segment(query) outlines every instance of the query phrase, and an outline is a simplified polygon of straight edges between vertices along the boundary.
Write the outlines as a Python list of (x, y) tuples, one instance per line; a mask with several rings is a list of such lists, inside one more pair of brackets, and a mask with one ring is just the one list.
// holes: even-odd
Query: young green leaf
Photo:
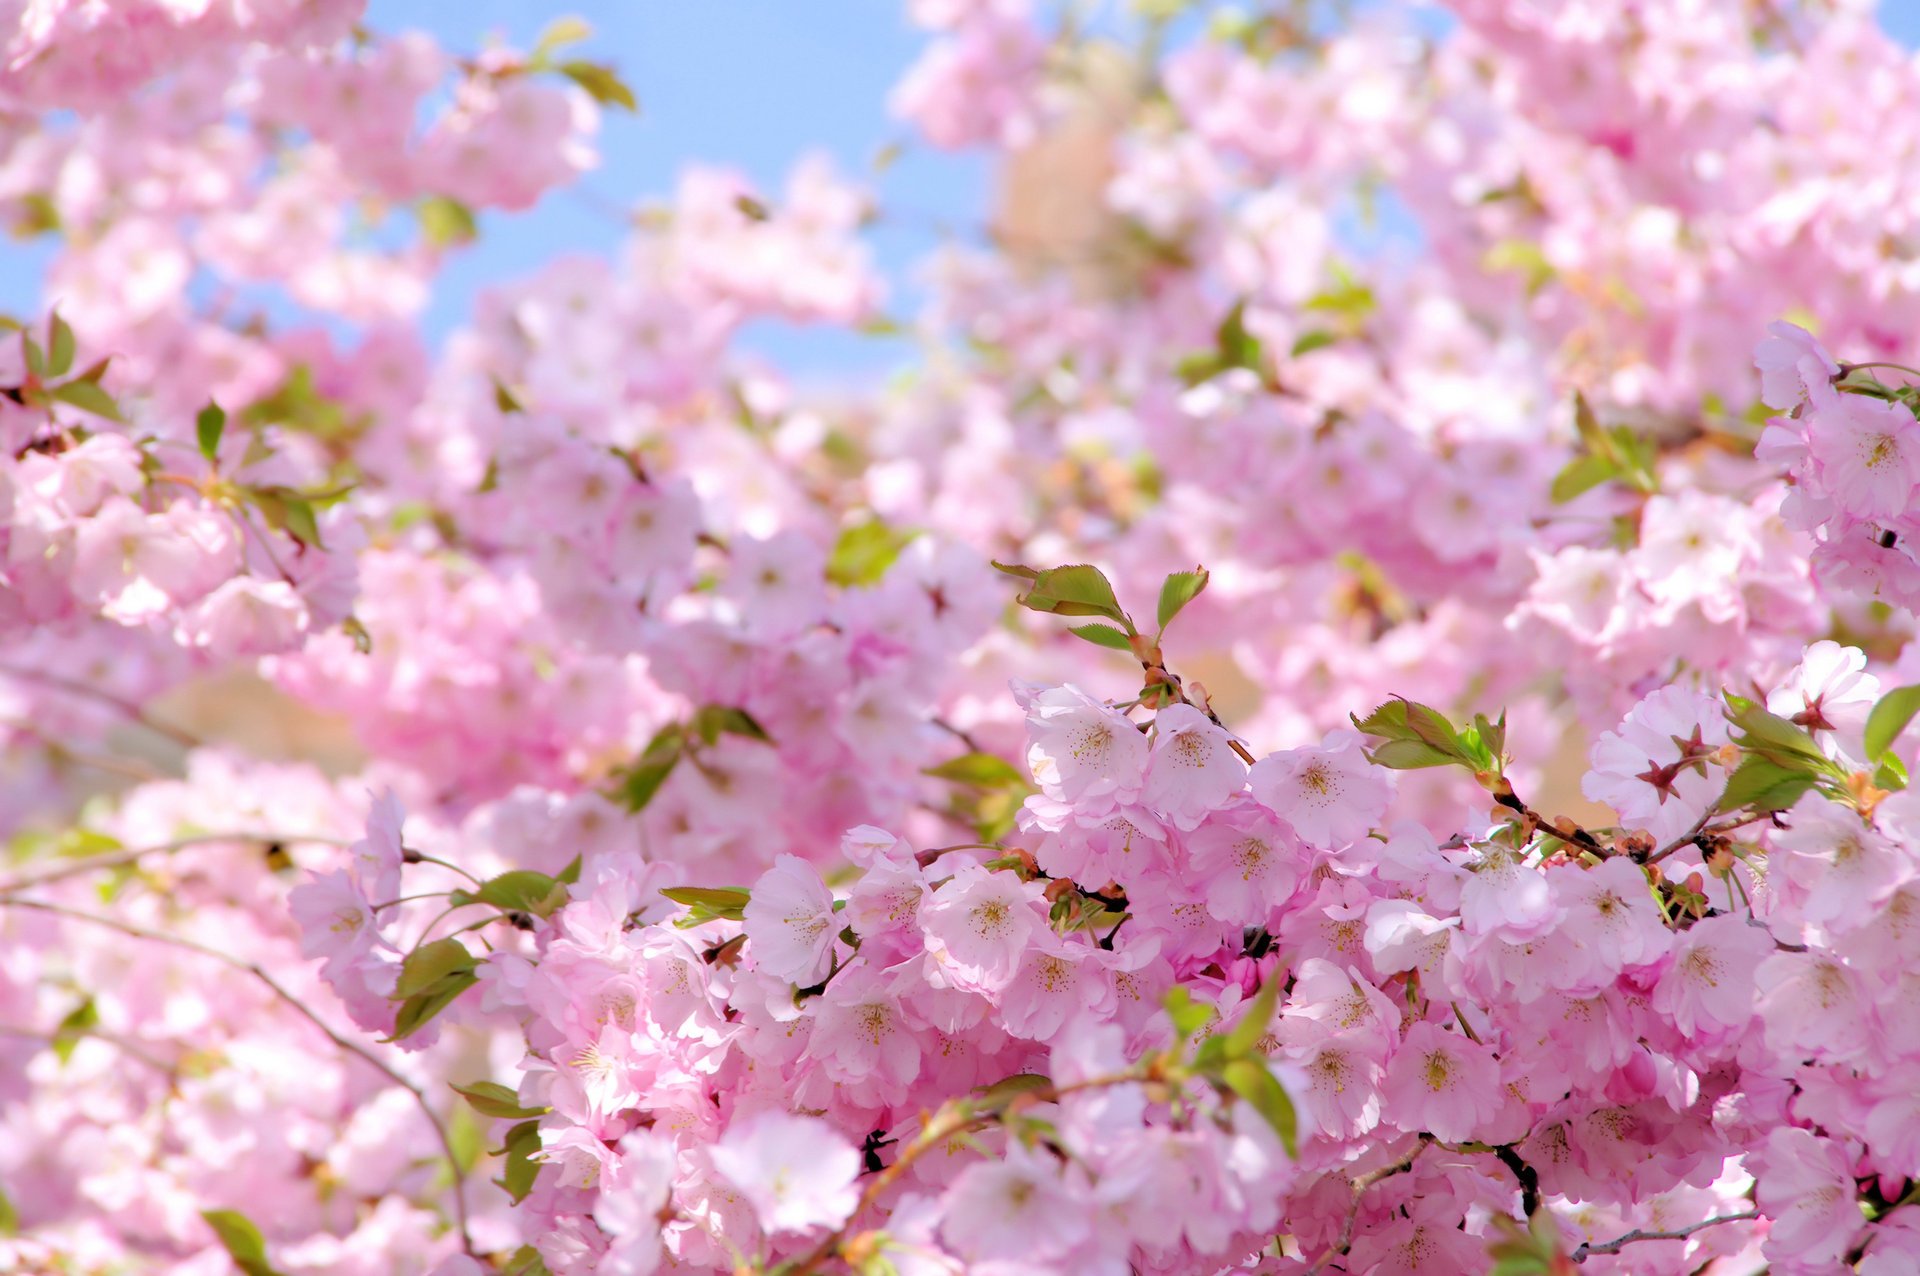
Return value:
[(572, 80), (603, 106), (617, 106), (629, 112), (637, 113), (639, 108), (635, 95), (610, 66), (586, 61), (568, 61), (557, 65), (555, 69)]
[(1164, 582), (1158, 599), (1157, 616), (1159, 628), (1163, 631), (1187, 604), (1205, 590), (1211, 574), (1203, 567), (1192, 570), (1170, 574)]
[(843, 587), (870, 586), (880, 581), (905, 547), (916, 536), (916, 532), (896, 530), (876, 519), (845, 528), (837, 539), (827, 563), (826, 574), (830, 581)]
[(95, 381), (75, 379), (55, 387), (50, 392), (54, 399), (107, 420), (124, 423), (124, 418), (115, 400)]
[(1920, 709), (1920, 684), (1898, 687), (1884, 694), (1870, 712), (1865, 728), (1864, 745), (1868, 760), (1877, 761), (1885, 754)]
[(487, 1117), (506, 1119), (521, 1119), (541, 1116), (550, 1110), (546, 1107), (527, 1108), (521, 1105), (516, 1092), (504, 1085), (492, 1081), (482, 1080), (465, 1085), (451, 1084), (451, 1088), (464, 1097), (476, 1112)]
[(1789, 808), (1816, 783), (1817, 776), (1802, 767), (1786, 766), (1762, 756), (1747, 756), (1731, 775), (1717, 806), (1719, 812), (1728, 813), (1751, 807), (1761, 811), (1775, 811)]
[(395, 999), (406, 998), (433, 988), (448, 977), (473, 970), (478, 964), (471, 952), (455, 938), (444, 938), (421, 946), (410, 953), (403, 963), (393, 995)]
[(671, 901), (705, 914), (709, 918), (721, 918), (738, 921), (744, 919), (744, 909), (751, 900), (750, 892), (743, 888), (716, 888), (682, 887), (661, 889), (660, 893)]
[(526, 912), (543, 918), (550, 915), (568, 901), (567, 888), (548, 875), (530, 870), (512, 870), (491, 878), (480, 886), (472, 895), (474, 899), (509, 912)]
[(708, 745), (716, 744), (721, 734), (731, 734), (762, 742), (772, 742), (764, 728), (746, 711), (735, 707), (719, 705), (705, 705), (697, 711), (691, 722), (692, 730)]
[(1124, 632), (1109, 625), (1098, 623), (1090, 623), (1085, 625), (1070, 627), (1069, 632), (1095, 645), (1123, 652), (1131, 652), (1132, 648), (1128, 637)]
[(654, 736), (640, 758), (630, 767), (616, 774), (617, 785), (611, 796), (624, 804), (630, 813), (638, 813), (646, 807), (670, 775), (681, 758), (685, 745), (685, 729), (676, 723), (665, 727)]
[(447, 976), (429, 989), (406, 999), (397, 1013), (394, 1032), (386, 1041), (396, 1041), (406, 1038), (432, 1020), (468, 988), (479, 981), (472, 972), (462, 972)]
[(226, 422), (226, 413), (216, 402), (211, 401), (198, 412), (196, 419), (197, 448), (209, 464), (216, 464)]
[(923, 770), (923, 774), (977, 788), (990, 790), (1024, 785), (1024, 777), (1016, 767), (996, 755), (978, 752), (970, 752)]
[(1032, 582), (1027, 591), (1015, 599), (1019, 604), (1037, 612), (1074, 616), (1101, 616), (1114, 621), (1131, 634), (1133, 626), (1120, 607), (1110, 583), (1100, 570), (1090, 565), (1071, 565), (1042, 570), (996, 563), (994, 567)]
[(49, 341), (46, 370), (49, 377), (63, 377), (71, 370), (77, 350), (73, 331), (56, 310), (49, 318)]
[(61, 1020), (53, 1037), (52, 1048), (56, 1056), (63, 1065), (67, 1062), (81, 1038), (98, 1025), (99, 1017), (94, 997), (87, 996)]
[(1273, 1128), (1290, 1157), (1298, 1156), (1297, 1116), (1290, 1098), (1264, 1060), (1236, 1059), (1226, 1064), (1220, 1077), (1225, 1085), (1254, 1108)]
[(516, 1205), (531, 1192), (542, 1163), (532, 1159), (541, 1149), (538, 1121), (530, 1120), (514, 1126), (508, 1132), (500, 1152), (506, 1159), (502, 1178), (498, 1181)]
[(281, 1276), (268, 1260), (263, 1236), (256, 1225), (241, 1212), (230, 1210), (206, 1210), (200, 1215), (214, 1232), (236, 1266), (246, 1276)]

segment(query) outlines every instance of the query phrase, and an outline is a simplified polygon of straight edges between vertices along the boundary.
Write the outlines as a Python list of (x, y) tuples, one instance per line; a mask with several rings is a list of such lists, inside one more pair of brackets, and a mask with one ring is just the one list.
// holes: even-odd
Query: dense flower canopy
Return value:
[[(866, 237), (893, 214), (855, 175), (803, 156), (778, 191), (705, 167), (639, 210), (615, 259), (569, 254), (490, 292), (437, 351), (418, 328), (437, 275), (493, 212), (524, 210), (593, 167), (600, 115), (636, 105), (606, 49), (565, 18), (525, 52), (368, 29), (361, 0), (18, 0), (0, 6), (0, 219), (50, 246), (43, 307), (3, 321), (0, 397), (0, 1269), (69, 1274), (942, 1273), (1802, 1274), (1920, 1272), (1920, 805), (1907, 785), (1920, 693), (1920, 370), (1920, 65), (1858, 0), (1454, 0), (1428, 7), (1143, 0), (1091, 24), (1037, 0), (911, 0), (927, 45), (891, 101), (915, 145), (993, 153), (1007, 192), (995, 224), (932, 253), (917, 313), (892, 296)], [(896, 344), (901, 375), (835, 389), (738, 348), (759, 320), (830, 326)]]

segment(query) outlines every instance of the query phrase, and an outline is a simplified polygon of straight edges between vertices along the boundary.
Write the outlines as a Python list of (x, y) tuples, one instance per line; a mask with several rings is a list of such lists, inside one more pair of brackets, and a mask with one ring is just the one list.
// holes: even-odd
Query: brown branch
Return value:
[(25, 668), (0, 661), (0, 675), (41, 683), (67, 693), (96, 701), (111, 707), (133, 722), (185, 748), (191, 749), (201, 747), (204, 742), (188, 731), (153, 718), (132, 701), (87, 683), (44, 671)]
[(1355, 1177), (1351, 1181), (1352, 1196), (1339, 1237), (1334, 1244), (1303, 1272), (1301, 1276), (1317, 1276), (1337, 1257), (1349, 1252), (1353, 1239), (1353, 1234), (1364, 1195), (1371, 1187), (1384, 1180), (1409, 1170), (1430, 1143), (1430, 1136), (1422, 1134), (1419, 1147), (1400, 1161)]
[(26, 873), (9, 881), (0, 882), (0, 898), (98, 870), (131, 865), (148, 856), (169, 854), (204, 845), (228, 843), (251, 843), (260, 845), (314, 843), (346, 845), (345, 839), (327, 836), (278, 834), (263, 832), (236, 832), (195, 835), (166, 843), (91, 856), (54, 865), (39, 873)]
[(1571, 1254), (1572, 1262), (1579, 1263), (1592, 1256), (1618, 1253), (1625, 1246), (1638, 1241), (1684, 1239), (1704, 1229), (1721, 1224), (1754, 1220), (1760, 1217), (1760, 1212), (1756, 1209), (1736, 1214), (1712, 1218), (1678, 1229), (1663, 1231), (1635, 1230), (1605, 1243), (1583, 1243)]
[(431, 1106), (423, 1090), (366, 1048), (344, 1037), (285, 988), (260, 965), (186, 938), (49, 902), (9, 898), (5, 906), (38, 911), (107, 928), (133, 938), (168, 945), (200, 954), (256, 978), (280, 999), (313, 1024), (339, 1048), (365, 1061), (396, 1085), (410, 1093), (435, 1132), (451, 1172), (455, 1218), (464, 1251), (469, 1255), (477, 1254), (469, 1230), (462, 1169), (445, 1124)]

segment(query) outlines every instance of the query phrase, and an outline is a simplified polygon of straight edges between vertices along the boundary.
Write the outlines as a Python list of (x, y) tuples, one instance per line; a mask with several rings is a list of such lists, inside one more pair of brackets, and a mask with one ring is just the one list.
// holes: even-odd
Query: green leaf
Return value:
[(301, 544), (323, 549), (311, 500), (296, 489), (279, 485), (272, 485), (244, 489), (270, 527), (283, 532)]
[(1730, 720), (1744, 733), (1735, 740), (1742, 748), (1789, 768), (1805, 772), (1816, 771), (1839, 775), (1839, 769), (1824, 753), (1807, 732), (1786, 719), (1773, 714), (1756, 704), (1750, 704), (1730, 715)]
[(1335, 334), (1324, 329), (1314, 329), (1303, 334), (1295, 340), (1291, 348), (1291, 356), (1297, 358), (1337, 343), (1340, 338)]
[(226, 422), (226, 413), (216, 402), (210, 401), (196, 416), (196, 431), (199, 451), (209, 464), (216, 464)]
[(405, 959), (393, 995), (393, 999), (403, 999), (429, 990), (448, 977), (473, 970), (478, 964), (471, 952), (455, 938), (443, 938), (415, 948)]
[(1053, 1083), (1047, 1076), (1029, 1073), (1022, 1073), (1004, 1077), (990, 1084), (978, 1088), (977, 1093), (981, 1096), (976, 1108), (983, 1111), (993, 1111), (1003, 1109), (1021, 1095), (1042, 1093), (1051, 1089)]
[(63, 377), (72, 369), (76, 351), (75, 337), (70, 327), (55, 310), (49, 318), (49, 343), (46, 370), (49, 377)]
[(1261, 342), (1249, 332), (1245, 325), (1246, 300), (1243, 296), (1228, 312), (1216, 332), (1216, 341), (1223, 366), (1259, 370), (1263, 364), (1264, 352)]
[(1506, 731), (1506, 715), (1503, 709), (1498, 722), (1490, 722), (1484, 715), (1476, 714), (1474, 718), (1474, 726), (1480, 741), (1484, 746), (1491, 764), (1498, 765), (1504, 760)]
[(41, 346), (23, 331), (21, 339), (24, 358), (29, 374), (36, 378), (45, 378), (47, 374), (45, 353)]
[(443, 195), (429, 195), (421, 200), (416, 210), (422, 234), (432, 248), (442, 249), (472, 242), (478, 236), (478, 225), (473, 211), (463, 203)]
[(591, 25), (578, 15), (565, 15), (554, 20), (542, 32), (531, 53), (531, 59), (538, 63), (544, 63), (555, 50), (568, 45), (583, 42), (591, 38), (593, 31)]
[(372, 636), (363, 623), (355, 616), (349, 615), (341, 623), (341, 630), (349, 637), (358, 653), (362, 655), (370, 654), (373, 647)]
[(50, 392), (53, 398), (99, 417), (116, 422), (126, 423), (115, 400), (97, 382), (76, 379), (53, 388)]
[(1233, 1060), (1248, 1058), (1258, 1054), (1258, 1044), (1270, 1031), (1280, 989), (1280, 979), (1270, 974), (1247, 1007), (1240, 1020), (1224, 1039), (1227, 1058)]
[(495, 377), (492, 380), (495, 406), (503, 414), (516, 414), (525, 412), (525, 407), (504, 382)]
[(532, 1159), (541, 1149), (538, 1121), (521, 1122), (509, 1130), (501, 1151), (507, 1159), (500, 1182), (516, 1205), (531, 1192), (542, 1163)]
[(236, 1266), (247, 1276), (281, 1276), (267, 1259), (264, 1239), (257, 1226), (243, 1214), (232, 1210), (205, 1210), (201, 1215), (214, 1232)]
[(500, 1276), (552, 1276), (538, 1250), (530, 1245), (523, 1245), (508, 1258), (505, 1267), (501, 1269)]
[[(454, 1107), (446, 1122), (449, 1158), (462, 1179), (471, 1173), (485, 1152), (485, 1141), (472, 1111), (464, 1107)], [(450, 1183), (453, 1178), (448, 1168), (443, 1166), (444, 1182)]]
[(1889, 792), (1896, 792), (1908, 788), (1909, 778), (1905, 765), (1896, 753), (1889, 751), (1882, 756), (1873, 776), (1873, 785)]
[(1132, 625), (1120, 607), (1110, 582), (1099, 569), (1089, 565), (1071, 565), (1038, 571), (1022, 567), (1010, 567), (996, 562), (994, 566), (1032, 581), (1030, 588), (1016, 599), (1019, 604), (1037, 612), (1074, 616), (1101, 616), (1114, 621), (1131, 633)]
[(639, 104), (632, 91), (610, 66), (586, 61), (568, 61), (557, 65), (556, 69), (576, 83), (599, 103), (605, 106), (615, 106), (637, 114)]
[(1110, 625), (1099, 623), (1091, 623), (1070, 628), (1069, 632), (1096, 645), (1114, 650), (1131, 653), (1132, 649), (1128, 635)]
[(550, 1111), (547, 1107), (529, 1108), (521, 1106), (516, 1092), (501, 1083), (483, 1080), (464, 1085), (454, 1083), (450, 1087), (464, 1097), (476, 1112), (486, 1117), (512, 1119), (537, 1117)]
[(1865, 729), (1864, 741), (1867, 759), (1875, 762), (1885, 754), (1920, 709), (1920, 684), (1899, 687), (1883, 695), (1870, 712)]
[(1600, 456), (1585, 455), (1576, 458), (1560, 471), (1553, 481), (1550, 490), (1551, 500), (1556, 503), (1566, 503), (1587, 491), (1615, 477), (1618, 472), (1614, 465)]
[(1212, 1007), (1194, 1001), (1185, 987), (1176, 985), (1166, 993), (1163, 1004), (1178, 1038), (1182, 1040), (1189, 1039), (1203, 1028), (1213, 1017), (1214, 1012)]
[(567, 885), (577, 884), (582, 868), (583, 860), (581, 855), (577, 854), (557, 876), (556, 880)]
[(827, 561), (826, 574), (830, 582), (844, 587), (869, 586), (881, 580), (903, 549), (919, 533), (898, 531), (876, 519), (851, 526), (841, 532)]
[(1157, 611), (1158, 625), (1163, 632), (1177, 614), (1206, 588), (1211, 574), (1203, 567), (1192, 570), (1170, 574), (1164, 582), (1159, 597)]
[(1290, 1157), (1297, 1157), (1297, 1117), (1291, 1100), (1265, 1061), (1238, 1059), (1226, 1064), (1222, 1071), (1222, 1080), (1228, 1088), (1255, 1108), (1274, 1130)]
[(98, 1025), (99, 1017), (96, 1004), (92, 996), (87, 996), (61, 1020), (53, 1036), (52, 1048), (56, 1056), (63, 1065), (69, 1060), (80, 1039)]
[(18, 1211), (4, 1191), (0, 1191), (0, 1237), (9, 1237), (18, 1235), (20, 1230), (20, 1221)]
[(1789, 809), (1816, 781), (1816, 777), (1803, 768), (1784, 766), (1763, 756), (1747, 756), (1729, 778), (1726, 788), (1718, 803), (1718, 811), (1731, 812), (1753, 807), (1762, 812)]
[(933, 777), (987, 790), (1024, 786), (1025, 778), (1014, 765), (995, 755), (979, 752), (971, 752), (924, 769), (922, 773)]
[(1420, 769), (1458, 764), (1457, 758), (1416, 740), (1404, 739), (1385, 742), (1369, 752), (1368, 757), (1375, 764), (1389, 769), (1402, 770)]
[(670, 724), (654, 736), (641, 757), (632, 766), (617, 774), (618, 785), (611, 796), (624, 804), (630, 813), (638, 813), (646, 807), (673, 771), (684, 751), (685, 731), (681, 724)]
[(491, 878), (472, 893), (472, 898), (509, 912), (526, 912), (545, 919), (568, 901), (567, 888), (548, 875), (530, 870), (512, 870)]
[(716, 888), (682, 887), (662, 889), (660, 893), (671, 901), (705, 914), (710, 918), (722, 918), (730, 920), (744, 920), (744, 909), (751, 900), (750, 892), (743, 888)]
[(386, 1041), (396, 1041), (406, 1038), (424, 1026), (440, 1013), (468, 988), (478, 981), (473, 973), (459, 973), (447, 977), (427, 991), (408, 998), (402, 1004), (397, 1014), (394, 1032)]
[(763, 727), (747, 711), (734, 707), (708, 704), (699, 709), (693, 717), (691, 725), (694, 732), (709, 745), (716, 744), (721, 734), (732, 734), (767, 743), (772, 742)]

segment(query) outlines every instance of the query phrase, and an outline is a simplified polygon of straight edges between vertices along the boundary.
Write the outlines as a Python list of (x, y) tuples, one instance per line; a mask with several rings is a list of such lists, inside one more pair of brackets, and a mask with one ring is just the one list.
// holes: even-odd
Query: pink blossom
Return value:
[(776, 1111), (764, 1111), (735, 1120), (710, 1150), (714, 1166), (750, 1203), (761, 1225), (770, 1233), (799, 1232), (841, 1224), (853, 1210), (858, 1194), (854, 1183), (860, 1168), (860, 1155), (823, 1120)]
[(777, 856), (774, 866), (755, 883), (745, 910), (745, 926), (757, 966), (778, 978), (802, 987), (820, 983), (832, 965), (839, 926), (835, 919), (833, 896), (813, 867), (794, 855)]
[(1382, 771), (1366, 760), (1357, 731), (1337, 730), (1328, 734), (1320, 747), (1283, 751), (1262, 757), (1251, 770), (1249, 780), (1254, 796), (1286, 821), (1309, 845), (1336, 848), (1363, 837), (1385, 810), (1391, 789)]

